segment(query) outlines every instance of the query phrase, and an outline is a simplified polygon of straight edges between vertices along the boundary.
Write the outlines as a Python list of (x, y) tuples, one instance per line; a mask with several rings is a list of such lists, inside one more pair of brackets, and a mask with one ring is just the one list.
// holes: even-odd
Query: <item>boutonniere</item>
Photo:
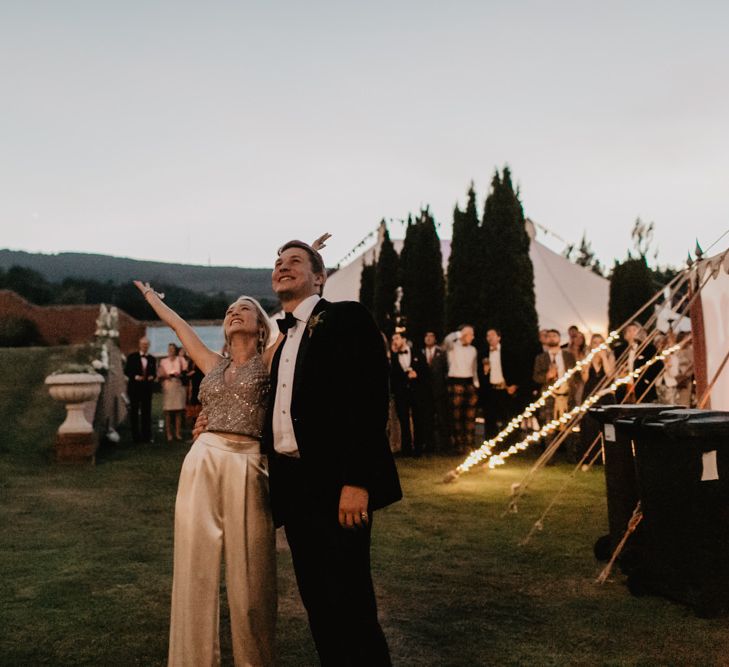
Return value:
[(307, 323), (307, 332), (309, 337), (311, 337), (315, 328), (320, 325), (324, 323), (324, 317), (326, 313), (322, 311), (310, 317)]

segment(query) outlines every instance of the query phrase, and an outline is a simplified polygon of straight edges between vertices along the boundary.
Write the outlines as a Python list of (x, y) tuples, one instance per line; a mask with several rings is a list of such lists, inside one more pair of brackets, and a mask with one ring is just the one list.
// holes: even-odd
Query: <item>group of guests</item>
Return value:
[(404, 329), (399, 329), (391, 336), (389, 349), (390, 359), (390, 380), (394, 418), (390, 422), (391, 445), (403, 455), (419, 456), (425, 453), (465, 453), (474, 447), (477, 414), (480, 406), (483, 413), (487, 434), (497, 431), (512, 415), (519, 386), (509, 381), (509, 358), (501, 353), (501, 332), (494, 328), (488, 329), (485, 340), (486, 345), (481, 351), (474, 345), (475, 331), (471, 325), (464, 325), (450, 334), (438, 346), (436, 332), (428, 331), (424, 336), (422, 346), (417, 347), (408, 341)]
[[(482, 413), (486, 438), (497, 435), (524, 406), (606, 341), (600, 333), (592, 334), (589, 341), (576, 325), (568, 328), (568, 339), (563, 344), (561, 332), (555, 329), (542, 329), (538, 335), (543, 350), (535, 356), (531, 379), (519, 382), (516, 361), (509, 351), (508, 340), (502, 348), (502, 334), (497, 328), (488, 328), (482, 346), (477, 346), (474, 327), (463, 325), (438, 344), (435, 332), (427, 331), (420, 346), (409, 342), (404, 329), (396, 330), (389, 342), (392, 413), (390, 422), (391, 446), (405, 455), (419, 456), (425, 453), (464, 453), (479, 445), (475, 437), (477, 414)], [(622, 343), (617, 348), (600, 350), (585, 367), (549, 397), (536, 416), (521, 426), (533, 430), (563, 415), (605, 384), (618, 370), (623, 374), (641, 366), (659, 351), (681, 341), (687, 334), (670, 333), (656, 339), (656, 346), (646, 340), (646, 332), (640, 323), (634, 322), (625, 327)], [(617, 395), (606, 395), (600, 402), (648, 402), (657, 400), (665, 404), (690, 406), (693, 381), (693, 365), (690, 345), (685, 345), (680, 351), (648, 369), (635, 383), (622, 386)], [(589, 446), (595, 431), (594, 425), (587, 423), (575, 448), (578, 455)], [(625, 368), (617, 369), (616, 353), (625, 357)]]
[(138, 350), (127, 356), (124, 371), (128, 379), (127, 391), (132, 438), (135, 443), (153, 441), (151, 414), (152, 396), (157, 391), (161, 389), (166, 441), (183, 440), (183, 416), (191, 424), (197, 417), (200, 411), (199, 389), (203, 374), (182, 348), (173, 343), (169, 343), (167, 355), (159, 360), (149, 352), (150, 344), (148, 338), (142, 337), (139, 341)]

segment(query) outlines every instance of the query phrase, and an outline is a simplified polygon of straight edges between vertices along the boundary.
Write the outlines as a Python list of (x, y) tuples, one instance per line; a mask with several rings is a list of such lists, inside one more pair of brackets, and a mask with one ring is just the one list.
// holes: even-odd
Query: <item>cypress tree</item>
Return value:
[(535, 304), (534, 271), (529, 252), (530, 240), (526, 230), (523, 209), (518, 193), (514, 189), (509, 168), (505, 167), (501, 175), (496, 172), (492, 181), (492, 189), (485, 203), (482, 231), (483, 235), (483, 251), (481, 307), (476, 323), (479, 337), (483, 336), (487, 327), (493, 326), (501, 330), (505, 349), (511, 358), (515, 376), (514, 381), (523, 391), (530, 386), (534, 358), (540, 349), (538, 341), (538, 321)]
[(390, 239), (388, 231), (383, 220), (381, 224), (382, 241), (380, 245), (375, 274), (375, 284), (373, 302), (373, 314), (376, 322), (382, 331), (389, 336), (393, 333), (395, 325), (395, 309), (396, 293), (398, 285), (398, 256)]
[(406, 316), (408, 336), (416, 345), (420, 345), (426, 331), (433, 330), (439, 338), (444, 332), (444, 316), (445, 284), (442, 266), (442, 255), (435, 222), (428, 208), (424, 208), (415, 223), (408, 227), (401, 257), (403, 297), (403, 308)]
[(418, 251), (417, 247), (418, 243), (419, 229), (412, 219), (412, 215), (409, 214), (402, 248), (399, 256), (398, 277), (398, 285), (402, 288), (403, 292), (400, 307), (401, 322), (399, 322), (409, 329), (409, 296), (413, 294), (414, 270), (415, 257)]
[(465, 211), (461, 211), (457, 205), (454, 210), (452, 240), (447, 272), (446, 321), (449, 332), (455, 329), (458, 325), (464, 323), (473, 323), (477, 320), (480, 301), (479, 296), (483, 279), (482, 274), (482, 236), (479, 224), (474, 186), (472, 182), (468, 191), (468, 199)]
[(374, 296), (375, 288), (376, 264), (374, 260), (371, 264), (363, 263), (361, 274), (360, 283), (359, 300), (371, 313), (374, 312)]
[[(645, 256), (634, 258), (630, 257), (621, 263), (616, 262), (610, 278), (609, 299), (609, 326), (611, 331), (622, 325), (629, 318), (644, 304), (653, 297), (656, 290), (651, 270), (647, 264)], [(650, 308), (637, 319), (644, 324), (650, 316)]]

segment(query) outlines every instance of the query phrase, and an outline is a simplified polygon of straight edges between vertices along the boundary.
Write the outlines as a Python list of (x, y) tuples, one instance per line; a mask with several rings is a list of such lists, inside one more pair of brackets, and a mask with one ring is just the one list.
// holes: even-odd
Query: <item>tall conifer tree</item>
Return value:
[[(609, 299), (609, 327), (611, 331), (625, 323), (627, 319), (633, 316), (636, 311), (654, 296), (657, 289), (653, 279), (651, 270), (648, 266), (644, 255), (634, 259), (630, 257), (621, 263), (616, 262), (610, 278)], [(651, 309), (647, 309), (638, 319), (644, 323), (649, 319)]]
[(374, 260), (371, 264), (363, 263), (360, 282), (359, 300), (370, 312), (374, 312), (374, 301), (376, 270), (376, 264)]
[(395, 321), (395, 311), (396, 293), (398, 285), (398, 256), (390, 239), (389, 233), (383, 219), (381, 223), (382, 241), (380, 245), (375, 274), (375, 285), (373, 303), (373, 314), (380, 329), (389, 336), (394, 331)]
[(501, 330), (504, 349), (510, 356), (516, 378), (512, 381), (518, 384), (523, 393), (530, 385), (534, 358), (540, 349), (538, 342), (538, 321), (535, 304), (534, 271), (529, 252), (530, 240), (526, 231), (524, 213), (519, 197), (512, 184), (510, 170), (505, 166), (501, 175), (496, 173), (492, 182), (492, 190), (487, 199), (484, 207), (483, 234), (482, 307), (477, 324), (479, 337), (483, 337), (486, 327), (495, 326)]
[(474, 323), (478, 320), (479, 298), (482, 282), (482, 235), (479, 228), (479, 223), (474, 185), (472, 182), (468, 192), (467, 208), (463, 212), (456, 206), (454, 210), (452, 240), (447, 273), (446, 320), (449, 332), (462, 323)]
[(408, 227), (401, 257), (403, 300), (403, 311), (406, 317), (408, 336), (416, 345), (420, 346), (425, 332), (431, 330), (439, 337), (444, 333), (444, 312), (445, 290), (440, 243), (434, 220), (428, 208), (424, 208), (416, 221)]

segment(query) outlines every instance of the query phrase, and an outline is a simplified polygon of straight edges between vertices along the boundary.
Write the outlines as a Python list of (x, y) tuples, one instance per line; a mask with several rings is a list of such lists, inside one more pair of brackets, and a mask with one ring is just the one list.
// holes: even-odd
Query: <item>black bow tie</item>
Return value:
[(289, 329), (295, 326), (297, 321), (292, 312), (286, 312), (284, 319), (277, 319), (277, 324), (281, 333), (285, 335)]
[(403, 351), (398, 351), (398, 354), (401, 355), (409, 354), (409, 351), (407, 350), (401, 350)]

